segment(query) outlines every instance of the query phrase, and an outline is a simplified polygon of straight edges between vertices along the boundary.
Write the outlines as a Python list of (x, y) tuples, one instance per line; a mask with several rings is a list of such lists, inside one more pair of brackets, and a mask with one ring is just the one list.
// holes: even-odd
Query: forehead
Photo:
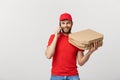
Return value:
[(59, 22), (65, 22), (65, 23), (69, 22), (73, 22), (69, 20), (64, 20)]

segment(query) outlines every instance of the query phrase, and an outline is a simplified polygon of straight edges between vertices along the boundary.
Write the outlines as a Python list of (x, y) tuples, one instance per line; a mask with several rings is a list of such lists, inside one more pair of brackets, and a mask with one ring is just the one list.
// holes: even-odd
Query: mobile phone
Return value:
[[(60, 22), (59, 24), (60, 28), (62, 29)], [(59, 33), (62, 33), (62, 31), (61, 29)]]
[(60, 26), (61, 29), (59, 33), (62, 33), (62, 27)]

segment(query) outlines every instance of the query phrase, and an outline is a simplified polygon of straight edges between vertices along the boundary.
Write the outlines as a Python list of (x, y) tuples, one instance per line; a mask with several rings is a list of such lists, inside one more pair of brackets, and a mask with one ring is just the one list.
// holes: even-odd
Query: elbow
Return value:
[(83, 64), (79, 64), (79, 66), (83, 66)]
[(78, 61), (79, 66), (83, 66), (84, 64), (85, 63), (79, 62)]
[(46, 55), (46, 57), (47, 59), (51, 59), (51, 56)]
[(51, 59), (53, 55), (53, 53), (50, 49), (49, 51), (49, 47), (45, 52), (45, 55), (47, 59)]
[(46, 52), (45, 55), (47, 59), (51, 59), (52, 56), (50, 55)]

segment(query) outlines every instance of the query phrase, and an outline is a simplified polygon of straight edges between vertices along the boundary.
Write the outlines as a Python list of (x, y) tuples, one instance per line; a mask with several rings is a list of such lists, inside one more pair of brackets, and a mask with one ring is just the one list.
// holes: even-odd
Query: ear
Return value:
[(73, 21), (71, 21), (72, 25), (73, 27)]

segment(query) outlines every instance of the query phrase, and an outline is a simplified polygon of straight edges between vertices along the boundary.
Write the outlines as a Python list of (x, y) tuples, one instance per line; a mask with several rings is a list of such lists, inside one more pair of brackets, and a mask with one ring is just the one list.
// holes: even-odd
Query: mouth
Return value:
[(65, 27), (66, 28), (62, 28), (63, 33), (66, 33), (67, 34), (71, 32), (71, 28)]
[(62, 27), (62, 30), (67, 31), (71, 30), (70, 29), (69, 27)]
[(64, 30), (69, 30), (71, 28), (65, 27)]

